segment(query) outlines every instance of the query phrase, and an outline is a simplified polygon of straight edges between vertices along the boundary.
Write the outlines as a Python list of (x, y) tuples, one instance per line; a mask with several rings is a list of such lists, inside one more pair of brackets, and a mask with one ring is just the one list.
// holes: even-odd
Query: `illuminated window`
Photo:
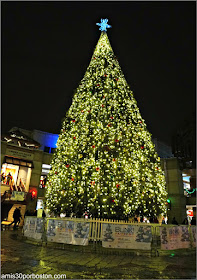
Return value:
[(46, 164), (42, 164), (42, 171), (40, 179), (40, 183), (39, 188), (45, 188), (47, 177), (48, 174), (51, 168), (51, 165)]
[(189, 196), (189, 193), (186, 191), (190, 191), (190, 187), (191, 189), (190, 184), (190, 176), (189, 176), (186, 174), (182, 174), (183, 180), (184, 195), (187, 196)]

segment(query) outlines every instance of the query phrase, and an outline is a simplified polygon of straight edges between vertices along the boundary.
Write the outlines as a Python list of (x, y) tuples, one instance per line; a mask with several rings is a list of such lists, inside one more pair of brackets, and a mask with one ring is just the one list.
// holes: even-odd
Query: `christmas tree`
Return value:
[(80, 218), (86, 210), (94, 217), (121, 218), (137, 215), (143, 215), (148, 217), (166, 213), (165, 204), (166, 200), (165, 179), (156, 150), (143, 118), (142, 118), (132, 92), (125, 79), (117, 59), (112, 50), (106, 31), (109, 26), (107, 20), (101, 20), (100, 26), (101, 34), (86, 72), (73, 97), (72, 103), (62, 123), (62, 128), (58, 138), (56, 151), (53, 157), (47, 183), (46, 201), (47, 209), (56, 214), (65, 213), (69, 216), (71, 212)]

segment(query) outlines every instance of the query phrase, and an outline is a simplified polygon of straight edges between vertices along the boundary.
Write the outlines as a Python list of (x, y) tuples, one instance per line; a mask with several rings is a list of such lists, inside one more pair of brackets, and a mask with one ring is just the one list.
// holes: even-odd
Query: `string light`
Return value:
[(189, 194), (190, 194), (194, 193), (197, 189), (196, 188), (194, 189), (190, 192), (189, 190), (185, 189), (185, 191)]

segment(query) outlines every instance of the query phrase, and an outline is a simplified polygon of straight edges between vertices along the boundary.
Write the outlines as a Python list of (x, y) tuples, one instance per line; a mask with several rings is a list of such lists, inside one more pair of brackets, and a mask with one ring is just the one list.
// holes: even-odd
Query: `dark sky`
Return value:
[(185, 120), (190, 120), (191, 116), (195, 111), (195, 65), (195, 54), (196, 48), (195, 44), (196, 24), (195, 15), (196, 7), (196, 2), (148, 2), (102, 2), (27, 2), (23, 2), (1, 2), (2, 24), (2, 133), (15, 126), (30, 130), (36, 129), (59, 134), (61, 127), (61, 121), (71, 104), (73, 93), (82, 79), (90, 60), (100, 35), (99, 27), (95, 25), (102, 18), (108, 18), (112, 28), (107, 30), (109, 39), (128, 83), (133, 91), (141, 113), (153, 137), (170, 144), (172, 135)]

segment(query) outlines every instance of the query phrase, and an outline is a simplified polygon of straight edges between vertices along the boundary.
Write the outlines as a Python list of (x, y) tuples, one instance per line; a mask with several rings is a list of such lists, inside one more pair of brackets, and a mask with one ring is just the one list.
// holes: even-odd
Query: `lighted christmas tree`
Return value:
[(165, 178), (160, 163), (160, 159), (157, 154), (149, 132), (140, 113), (132, 92), (125, 79), (117, 59), (113, 52), (106, 31), (109, 26), (107, 20), (101, 20), (100, 28), (101, 34), (90, 63), (82, 80), (73, 97), (72, 104), (63, 120), (62, 127), (57, 144), (57, 148), (51, 163), (52, 168), (47, 181), (46, 204), (48, 209), (55, 214), (65, 213), (69, 216), (72, 212), (79, 218), (86, 211), (94, 217), (123, 218), (134, 215), (155, 216), (166, 213), (166, 201)]

